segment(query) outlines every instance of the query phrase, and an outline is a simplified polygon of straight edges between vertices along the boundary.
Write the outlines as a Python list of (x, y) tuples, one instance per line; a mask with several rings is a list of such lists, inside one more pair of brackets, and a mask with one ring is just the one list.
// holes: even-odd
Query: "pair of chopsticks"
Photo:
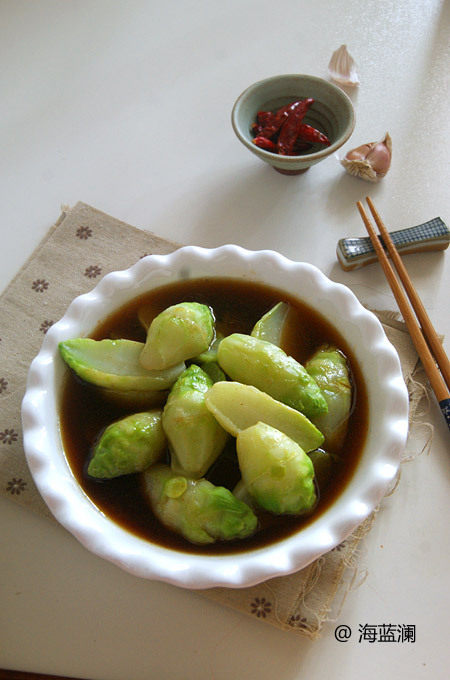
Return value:
[[(361, 202), (357, 201), (357, 206), (387, 280), (390, 286), (409, 332), (414, 345), (421, 360), (433, 391), (450, 430), (450, 362), (424, 307), (418, 295), (396, 248), (371, 199), (366, 197), (367, 203), (392, 261), (393, 267), (386, 254), (381, 241), (370, 221)], [(404, 291), (400, 284), (399, 279), (403, 285)], [(408, 302), (408, 297), (412, 307)]]

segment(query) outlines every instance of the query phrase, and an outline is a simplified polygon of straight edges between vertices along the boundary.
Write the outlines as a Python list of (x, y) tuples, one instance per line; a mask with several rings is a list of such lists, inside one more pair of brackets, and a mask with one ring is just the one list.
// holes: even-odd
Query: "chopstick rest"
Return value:
[[(412, 253), (444, 250), (450, 245), (450, 230), (439, 216), (422, 224), (412, 227), (390, 232), (391, 238), (398, 252), (402, 254), (408, 254)], [(338, 240), (336, 252), (339, 263), (344, 270), (348, 271), (362, 267), (377, 261), (377, 256), (369, 237), (348, 237)]]

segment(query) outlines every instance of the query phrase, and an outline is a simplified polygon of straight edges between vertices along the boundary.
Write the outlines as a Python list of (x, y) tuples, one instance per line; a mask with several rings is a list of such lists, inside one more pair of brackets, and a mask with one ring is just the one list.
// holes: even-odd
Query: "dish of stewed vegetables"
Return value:
[(66, 456), (81, 486), (100, 510), (137, 535), (164, 545), (191, 552), (231, 552), (257, 547), (280, 539), (301, 528), (326, 509), (346, 485), (354, 470), (365, 438), (367, 423), (365, 390), (358, 367), (343, 338), (313, 308), (270, 287), (244, 281), (199, 279), (166, 286), (134, 300), (102, 323), (90, 338), (76, 338), (60, 342), (60, 354), (71, 370), (67, 376), (61, 408), (61, 430)]

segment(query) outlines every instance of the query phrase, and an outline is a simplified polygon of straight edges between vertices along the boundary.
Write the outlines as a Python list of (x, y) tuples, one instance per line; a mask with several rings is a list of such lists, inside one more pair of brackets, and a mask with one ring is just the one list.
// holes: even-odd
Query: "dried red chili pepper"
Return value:
[(257, 123), (262, 126), (271, 124), (275, 118), (275, 114), (271, 111), (258, 111), (257, 116)]
[(298, 130), (310, 106), (314, 103), (314, 99), (308, 99), (302, 100), (293, 108), (291, 106), (286, 119), (281, 127), (277, 145), (277, 150), (280, 155), (292, 155), (295, 142), (298, 136)]
[(274, 112), (261, 110), (257, 112), (256, 120), (251, 127), (254, 137), (253, 141), (259, 147), (281, 155), (297, 155), (309, 150), (315, 143), (330, 145), (331, 143), (327, 136), (310, 125), (302, 123), (309, 107), (316, 101), (310, 97), (306, 99), (297, 100), (280, 108)]
[(261, 136), (258, 136), (253, 139), (253, 143), (260, 148), (276, 153), (277, 148), (275, 143), (271, 140)]
[(252, 124), (251, 128), (255, 136), (266, 136), (261, 134), (265, 127), (269, 127), (273, 122), (275, 115), (272, 111), (257, 111), (256, 121)]
[(278, 132), (280, 128), (283, 121), (281, 117), (279, 121), (274, 119), (272, 122), (268, 124), (263, 126), (259, 125), (257, 128), (257, 135), (270, 139), (275, 136)]
[(314, 99), (306, 99), (304, 100), (297, 100), (278, 109), (275, 113), (272, 118), (269, 117), (266, 124), (258, 131), (259, 136), (266, 137), (270, 139), (276, 135), (284, 125), (291, 113), (305, 106), (305, 102), (307, 102), (306, 107), (308, 108), (314, 103)]
[(298, 132), (298, 137), (305, 142), (325, 144), (327, 146), (331, 144), (329, 138), (318, 130), (311, 126), (307, 124), (302, 123), (299, 127)]

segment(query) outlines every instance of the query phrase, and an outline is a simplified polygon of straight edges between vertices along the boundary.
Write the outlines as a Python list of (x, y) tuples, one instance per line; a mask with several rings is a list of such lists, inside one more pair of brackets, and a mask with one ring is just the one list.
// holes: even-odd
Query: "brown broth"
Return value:
[[(329, 343), (341, 349), (348, 359), (354, 390), (354, 397), (347, 438), (339, 454), (339, 463), (335, 465), (331, 481), (321, 490), (318, 504), (311, 515), (299, 517), (275, 517), (263, 512), (259, 517), (259, 527), (256, 535), (240, 541), (222, 542), (206, 546), (195, 546), (165, 528), (153, 514), (141, 491), (139, 475), (130, 475), (110, 480), (94, 480), (87, 475), (86, 470), (93, 447), (103, 429), (113, 421), (143, 408), (124, 409), (106, 402), (95, 388), (79, 381), (72, 372), (68, 372), (62, 398), (60, 422), (64, 449), (73, 473), (86, 494), (103, 513), (130, 532), (152, 542), (189, 553), (218, 554), (239, 552), (259, 548), (289, 536), (315, 519), (333, 503), (348, 483), (355, 469), (366, 437), (368, 417), (366, 392), (360, 370), (345, 339), (321, 316), (310, 307), (276, 289), (242, 280), (222, 279), (198, 279), (165, 286), (137, 298), (102, 322), (90, 336), (95, 339), (120, 338), (145, 341), (145, 332), (137, 318), (138, 310), (146, 305), (153, 316), (172, 304), (185, 301), (195, 301), (205, 303), (213, 309), (217, 328), (226, 334), (234, 332), (249, 333), (258, 319), (280, 300), (290, 303), (296, 311), (290, 317), (287, 331), (283, 338), (283, 349), (302, 363), (322, 344)], [(239, 476), (233, 440), (206, 476), (212, 482), (232, 489)]]

